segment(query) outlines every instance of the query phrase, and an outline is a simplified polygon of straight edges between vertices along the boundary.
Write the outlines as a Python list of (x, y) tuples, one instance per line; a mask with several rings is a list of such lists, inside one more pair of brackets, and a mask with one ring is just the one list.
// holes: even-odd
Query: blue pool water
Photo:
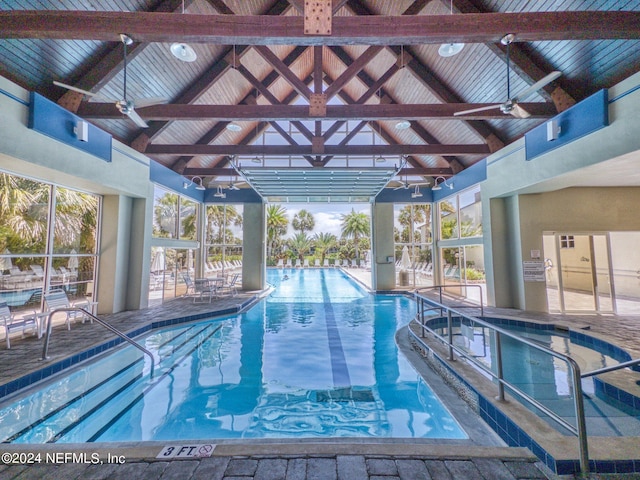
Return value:
[[(521, 343), (507, 336), (501, 336), (504, 378), (519, 389), (534, 398), (573, 425), (576, 423), (571, 374), (567, 363), (541, 351)], [(619, 348), (581, 333), (556, 330), (553, 325), (536, 325), (529, 322), (486, 318), (485, 320), (572, 358), (576, 361), (583, 373), (618, 364), (632, 358)], [(582, 382), (588, 435), (601, 436), (640, 436), (640, 402), (624, 391), (614, 391), (605, 382), (607, 378), (587, 377)], [(495, 336), (491, 330), (478, 325), (462, 324), (455, 319), (453, 330), (455, 344), (494, 372), (496, 371)], [(522, 403), (564, 433), (568, 433), (556, 423), (548, 419), (544, 413), (526, 403)], [(640, 372), (635, 372), (630, 375), (640, 380)], [(446, 331), (445, 327), (434, 329), (442, 334)]]
[(149, 378), (149, 362), (130, 346), (46, 385), (0, 410), (0, 440), (18, 443), (176, 440), (181, 439), (353, 437), (430, 438), (463, 439), (469, 437), (398, 350), (394, 338), (396, 331), (415, 315), (415, 303), (402, 296), (370, 295), (339, 270), (327, 269), (269, 270), (268, 282), (276, 287), (273, 294), (245, 313), (157, 331), (144, 337), (143, 344), (160, 358), (154, 379)]

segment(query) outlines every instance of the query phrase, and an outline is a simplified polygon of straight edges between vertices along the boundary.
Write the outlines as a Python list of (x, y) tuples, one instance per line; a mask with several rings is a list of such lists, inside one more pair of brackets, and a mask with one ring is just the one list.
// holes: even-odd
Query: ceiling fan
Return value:
[(550, 83), (563, 74), (558, 71), (553, 71), (518, 94), (512, 97), (510, 90), (510, 57), (509, 55), (510, 45), (515, 38), (515, 34), (507, 34), (501, 39), (501, 43), (506, 46), (507, 82), (507, 100), (502, 103), (456, 112), (455, 111), (454, 116), (458, 116), (488, 110), (499, 108), (505, 114), (510, 114), (516, 118), (527, 118), (531, 115), (525, 109), (518, 105), (518, 101), (523, 99)]
[(430, 184), (428, 183), (409, 183), (407, 178), (405, 175), (405, 178), (404, 182), (401, 181), (399, 186), (396, 187), (392, 190), (408, 189), (413, 188), (417, 186), (426, 186)]
[[(133, 40), (125, 34), (119, 34), (124, 48), (124, 54), (123, 73), (124, 77), (123, 96), (123, 100), (115, 100), (115, 106), (122, 114), (127, 116), (138, 126), (142, 128), (148, 128), (148, 125), (135, 110), (136, 105), (141, 108), (162, 103), (166, 103), (166, 99), (160, 98), (149, 98), (141, 99), (136, 102), (127, 98), (127, 46), (132, 44)], [(98, 94), (56, 81), (53, 81), (55, 85), (95, 98), (109, 101), (113, 101)]]

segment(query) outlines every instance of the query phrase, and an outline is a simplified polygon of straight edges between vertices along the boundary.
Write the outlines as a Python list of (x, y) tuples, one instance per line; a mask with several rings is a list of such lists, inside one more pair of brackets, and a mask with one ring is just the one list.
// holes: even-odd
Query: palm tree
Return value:
[(365, 214), (356, 212), (352, 209), (351, 213), (341, 215), (341, 222), (342, 220), (341, 229), (343, 238), (352, 238), (354, 242), (356, 259), (359, 259), (358, 245), (361, 237), (370, 235), (370, 224), (369, 217)]
[(280, 205), (272, 204), (267, 206), (266, 230), (267, 228), (267, 259), (271, 258), (273, 251), (282, 238), (282, 236), (286, 234), (288, 225), (288, 219), (286, 213), (286, 209)]
[(304, 232), (298, 232), (294, 237), (289, 240), (289, 247), (297, 254), (298, 258), (302, 261), (304, 260), (304, 255), (310, 251), (312, 245), (311, 240)]
[(317, 252), (319, 252), (321, 256), (321, 263), (324, 263), (325, 257), (326, 252), (337, 245), (337, 239), (335, 235), (330, 233), (316, 233), (313, 238), (313, 243)]
[(308, 231), (312, 231), (315, 225), (315, 221), (313, 215), (309, 212), (302, 208), (294, 217), (292, 223), (294, 230), (304, 233)]

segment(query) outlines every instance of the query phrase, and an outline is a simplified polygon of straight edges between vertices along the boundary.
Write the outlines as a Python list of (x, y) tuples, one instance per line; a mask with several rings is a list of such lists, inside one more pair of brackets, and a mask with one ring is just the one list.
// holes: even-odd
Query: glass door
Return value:
[(554, 237), (555, 248), (552, 248), (549, 236), (545, 236), (545, 265), (547, 269), (547, 296), (550, 311), (611, 313), (615, 312), (615, 294), (613, 284), (611, 280), (611, 261), (608, 234), (584, 234), (556, 233)]

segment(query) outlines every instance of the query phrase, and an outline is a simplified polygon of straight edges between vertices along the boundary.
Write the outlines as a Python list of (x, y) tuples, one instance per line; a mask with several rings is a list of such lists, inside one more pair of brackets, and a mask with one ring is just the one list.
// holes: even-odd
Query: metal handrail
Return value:
[(51, 319), (55, 313), (62, 312), (81, 311), (118, 336), (140, 350), (145, 354), (149, 356), (151, 361), (151, 366), (150, 375), (152, 379), (154, 376), (155, 360), (153, 354), (148, 350), (125, 334), (111, 325), (86, 310), (86, 309), (78, 307), (65, 307), (63, 308), (58, 308), (50, 312), (47, 317), (47, 326), (46, 330), (42, 356), (42, 360), (48, 359), (48, 349), (51, 335), (52, 327)]
[[(439, 284), (430, 286), (422, 287), (415, 290), (415, 293), (419, 295), (420, 292), (429, 289), (439, 289), (439, 303), (443, 305), (443, 289), (448, 288), (452, 288), (456, 285), (443, 285)], [(484, 311), (482, 289), (482, 285), (470, 284), (459, 285), (465, 288), (471, 287), (480, 289), (480, 294), (479, 298), (480, 302), (479, 306), (480, 310), (480, 316), (484, 316)], [(456, 305), (452, 308), (478, 308), (478, 306), (474, 305)]]
[(606, 367), (582, 374), (581, 378), (589, 377), (605, 373), (614, 371), (628, 367), (634, 366), (640, 364), (640, 359), (636, 359), (618, 364), (613, 366)]
[[(585, 474), (589, 472), (588, 442), (581, 380), (580, 367), (571, 357), (552, 350), (537, 342), (516, 335), (509, 331), (491, 324), (479, 318), (469, 315), (431, 299), (420, 296), (416, 292), (415, 297), (418, 304), (418, 313), (414, 321), (420, 319), (419, 324), (422, 329), (426, 329), (442, 342), (448, 346), (449, 352), (449, 360), (454, 360), (453, 354), (454, 350), (460, 355), (476, 365), (492, 377), (497, 380), (499, 392), (498, 399), (504, 401), (504, 389), (505, 385), (526, 401), (545, 412), (554, 420), (578, 437), (580, 456), (580, 470)], [(576, 419), (576, 427), (568, 423), (564, 419), (506, 380), (502, 376), (502, 357), (500, 335), (504, 335), (515, 340), (566, 362), (571, 372), (572, 385), (574, 393), (574, 404)], [(452, 314), (490, 329), (496, 333), (496, 373), (453, 344)], [(447, 321), (448, 338), (445, 338), (424, 324), (424, 318), (421, 313), (429, 310), (439, 309), (446, 313)], [(424, 309), (425, 302), (435, 308)], [(422, 340), (417, 337), (423, 344)]]

